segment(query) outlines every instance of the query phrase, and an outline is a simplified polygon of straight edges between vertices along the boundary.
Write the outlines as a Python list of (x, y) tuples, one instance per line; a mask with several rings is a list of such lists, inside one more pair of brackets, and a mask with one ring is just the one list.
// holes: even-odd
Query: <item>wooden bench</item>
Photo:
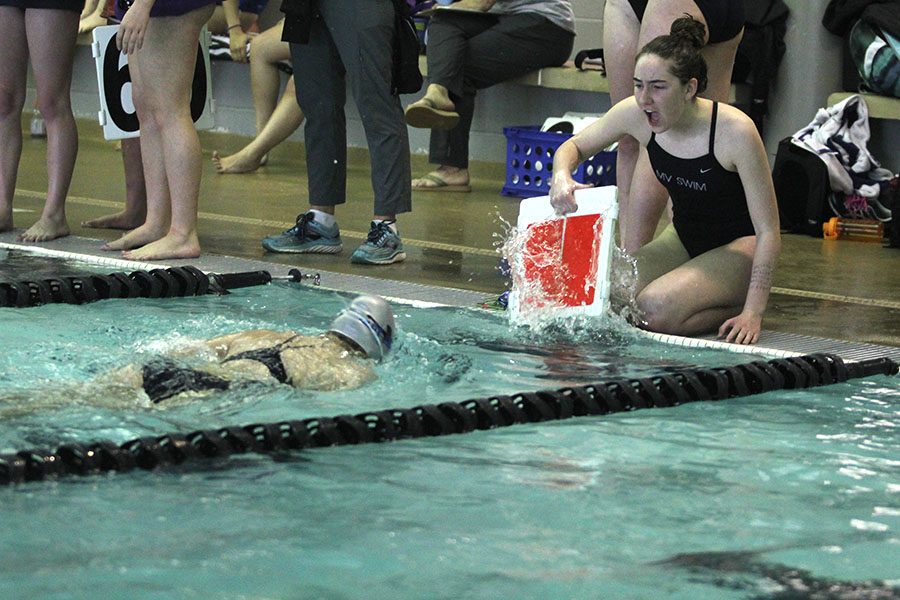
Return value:
[[(900, 120), (900, 98), (896, 98), (868, 93), (858, 93), (865, 99), (868, 109), (870, 118), (893, 120)], [(852, 92), (837, 92), (828, 96), (827, 105), (831, 106), (842, 101), (851, 96), (857, 94)]]

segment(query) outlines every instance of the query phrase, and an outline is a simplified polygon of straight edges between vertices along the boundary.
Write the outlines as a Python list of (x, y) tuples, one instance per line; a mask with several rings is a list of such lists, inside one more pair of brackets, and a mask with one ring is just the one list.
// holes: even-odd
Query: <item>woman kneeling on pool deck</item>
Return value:
[[(636, 301), (643, 318), (643, 329), (686, 336), (716, 331), (729, 342), (752, 344), (757, 343), (781, 244), (775, 194), (764, 145), (751, 119), (738, 109), (698, 97), (707, 84), (707, 66), (700, 52), (704, 38), (704, 25), (687, 16), (674, 21), (669, 34), (653, 39), (638, 52), (634, 80), (634, 98), (620, 101), (598, 121), (561, 145), (554, 158), (551, 203), (560, 214), (575, 210), (574, 190), (588, 186), (575, 182), (571, 175), (577, 165), (624, 135), (631, 135), (641, 143), (640, 161), (648, 161), (658, 179), (667, 188), (673, 204), (673, 221), (656, 239), (641, 248), (625, 248), (637, 258), (638, 276)], [(627, 207), (626, 221), (651, 233), (642, 239), (650, 239), (665, 205), (634, 196)]]
[(98, 381), (114, 387), (143, 390), (155, 405), (181, 394), (202, 395), (228, 389), (233, 385), (249, 382), (277, 382), (299, 388), (321, 390), (353, 389), (376, 378), (370, 360), (380, 360), (390, 352), (395, 325), (391, 308), (385, 300), (376, 296), (359, 296), (336, 317), (327, 332), (317, 336), (302, 335), (291, 331), (249, 330), (210, 339), (177, 354), (178, 357), (207, 359), (204, 363), (192, 368), (175, 361), (175, 355), (159, 357), (141, 365), (129, 365), (104, 376)]

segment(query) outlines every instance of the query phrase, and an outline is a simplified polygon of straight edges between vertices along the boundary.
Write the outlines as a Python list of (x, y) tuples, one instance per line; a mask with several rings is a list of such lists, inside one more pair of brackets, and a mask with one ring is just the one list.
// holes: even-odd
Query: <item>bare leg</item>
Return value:
[[(692, 335), (714, 331), (727, 319), (740, 313), (746, 297), (756, 242), (755, 235), (736, 239), (725, 246), (715, 249), (689, 260), (649, 282), (637, 295), (637, 302), (645, 321), (644, 327), (650, 330), (679, 335)], [(665, 247), (654, 248), (655, 240), (638, 254), (639, 274), (643, 260), (650, 266), (673, 261), (678, 252), (665, 252), (666, 256), (658, 256)], [(686, 256), (682, 246), (680, 251)]]
[[(609, 87), (610, 100), (613, 105), (633, 95), (634, 88), (633, 77), (641, 25), (627, 0), (607, 0), (604, 10), (603, 21), (604, 59)], [(632, 178), (639, 151), (638, 142), (630, 135), (619, 140), (616, 159), (616, 177), (620, 210), (619, 229), (620, 239), (624, 245)]]
[(48, 183), (47, 199), (40, 220), (20, 236), (20, 240), (32, 242), (45, 241), (68, 235), (70, 231), (65, 214), (65, 202), (71, 181), (78, 149), (78, 133), (70, 102), (70, 91), (77, 30), (78, 14), (70, 11), (46, 9), (28, 9), (25, 13), (25, 23), (37, 91), (38, 106), (46, 124)]
[(708, 83), (707, 90), (701, 95), (709, 99), (727, 103), (731, 102), (731, 79), (736, 52), (743, 35), (743, 31), (732, 39), (719, 43), (705, 46), (701, 51), (708, 65)]
[(147, 202), (146, 187), (144, 176), (140, 143), (140, 138), (122, 139), (122, 156), (125, 175), (126, 196), (124, 209), (119, 212), (83, 222), (81, 226), (89, 228), (134, 229), (146, 221)]
[(251, 42), (250, 55), (251, 86), (254, 104), (257, 134), (260, 134), (272, 116), (278, 103), (281, 80), (280, 72), (276, 66), (279, 62), (290, 59), (290, 53), (289, 44), (281, 40), (284, 21), (282, 20), (275, 25), (254, 38)]
[[(141, 169), (145, 183), (145, 201), (143, 209), (145, 217), (135, 228), (116, 240), (103, 245), (103, 250), (131, 250), (162, 238), (168, 229), (170, 217), (170, 194), (168, 180), (162, 155), (163, 149), (158, 131), (152, 124), (147, 122), (141, 116), (141, 136), (138, 140), (140, 149)], [(138, 114), (143, 114), (142, 103), (141, 85), (135, 74), (137, 68), (133, 56), (129, 60), (133, 84), (133, 96)]]
[(288, 81), (283, 95), (271, 117), (262, 130), (249, 144), (233, 155), (222, 157), (215, 150), (212, 159), (215, 164), (217, 172), (221, 174), (232, 173), (244, 173), (254, 171), (262, 165), (263, 158), (274, 148), (297, 130), (304, 120), (304, 116), (297, 102), (294, 87), (294, 79), (292, 76)]
[(23, 142), (21, 117), (25, 102), (28, 55), (24, 17), (24, 12), (20, 9), (8, 6), (0, 6), (0, 48), (4, 57), (0, 64), (0, 146), (0, 231), (7, 231), (13, 229), (13, 219), (12, 206), (18, 168)]
[[(139, 99), (136, 103), (142, 126), (142, 148), (148, 197), (146, 223), (127, 236), (132, 236), (131, 241), (147, 243), (139, 249), (122, 252), (127, 259), (150, 260), (197, 257), (201, 253), (197, 230), (198, 199), (201, 174), (201, 151), (199, 139), (191, 118), (189, 105), (196, 47), (200, 29), (212, 13), (212, 4), (178, 17), (152, 18), (148, 27), (143, 48), (132, 56), (132, 74)], [(155, 191), (156, 184), (164, 186), (168, 193), (163, 194)], [(147, 239), (156, 236), (161, 231), (165, 231), (164, 235), (153, 240)], [(143, 234), (148, 238), (138, 239)]]
[(638, 250), (652, 240), (659, 224), (667, 203), (668, 195), (653, 173), (646, 148), (638, 147), (638, 154), (634, 169), (635, 174), (630, 186), (630, 197), (627, 203), (621, 210), (620, 214), (622, 219), (628, 223), (626, 230), (620, 229), (620, 244), (627, 254), (633, 255)]

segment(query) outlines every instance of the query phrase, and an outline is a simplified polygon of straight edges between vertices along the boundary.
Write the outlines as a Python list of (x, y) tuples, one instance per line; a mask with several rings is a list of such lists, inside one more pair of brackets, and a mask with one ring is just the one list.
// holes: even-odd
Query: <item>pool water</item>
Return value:
[[(751, 397), (393, 443), (319, 449), (278, 457), (250, 455), (154, 472), (134, 472), (1, 487), (0, 596), (7, 598), (653, 598), (844, 597), (795, 594), (777, 574), (788, 568), (806, 570), (814, 582), (869, 587), (895, 598), (900, 580), (900, 490), (900, 378), (878, 377), (812, 390), (775, 392)], [(0, 452), (106, 439), (120, 443), (143, 435), (338, 414), (583, 384), (611, 377), (634, 377), (695, 365), (731, 365), (755, 358), (721, 351), (679, 349), (643, 339), (617, 323), (536, 332), (508, 326), (502, 313), (393, 304), (400, 332), (393, 356), (376, 368), (380, 379), (356, 391), (316, 393), (277, 386), (231, 391), (196, 402), (149, 408), (141, 399), (109, 401), (90, 387), (90, 379), (123, 363), (139, 362), (186, 341), (256, 327), (320, 332), (352, 297), (303, 285), (278, 284), (201, 298), (112, 300), (81, 306), (51, 305), (26, 309), (0, 309)], [(717, 565), (721, 570), (659, 563), (688, 552), (680, 563)], [(722, 571), (721, 557), (738, 556)]]

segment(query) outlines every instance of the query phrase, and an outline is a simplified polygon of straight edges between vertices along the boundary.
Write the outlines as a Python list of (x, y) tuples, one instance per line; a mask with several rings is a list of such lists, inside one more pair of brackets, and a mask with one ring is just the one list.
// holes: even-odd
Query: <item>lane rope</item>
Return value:
[(897, 375), (899, 365), (886, 357), (847, 364), (835, 354), (813, 354), (805, 356), (758, 361), (728, 367), (691, 369), (640, 378), (607, 380), (591, 385), (433, 404), (333, 416), (244, 425), (133, 439), (120, 444), (109, 441), (63, 444), (54, 450), (32, 449), (0, 455), (0, 484), (20, 484), (76, 475), (89, 476), (112, 471), (152, 470), (168, 466), (209, 461), (243, 453), (275, 454), (321, 447), (375, 443), (473, 432), (521, 424), (609, 414), (648, 408), (666, 408), (697, 401), (715, 401), (785, 389), (797, 389), (840, 383), (852, 379), (877, 375)]

